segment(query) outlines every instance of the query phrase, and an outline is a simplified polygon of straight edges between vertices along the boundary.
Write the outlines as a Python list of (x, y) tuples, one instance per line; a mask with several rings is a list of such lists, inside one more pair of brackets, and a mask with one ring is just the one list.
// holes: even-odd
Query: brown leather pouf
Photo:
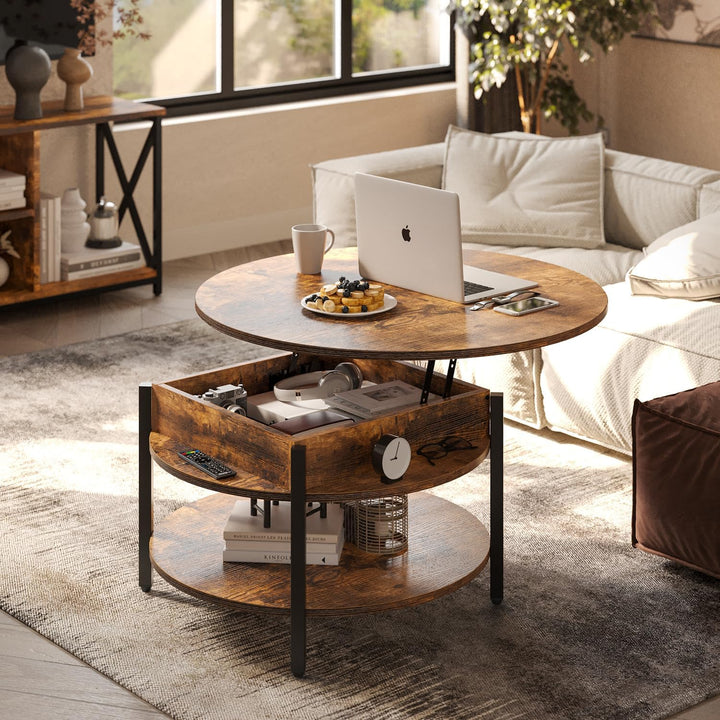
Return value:
[(641, 549), (673, 560), (720, 579), (720, 381), (690, 390), (644, 402), (635, 401), (632, 421), (633, 443), (633, 496), (632, 545)]

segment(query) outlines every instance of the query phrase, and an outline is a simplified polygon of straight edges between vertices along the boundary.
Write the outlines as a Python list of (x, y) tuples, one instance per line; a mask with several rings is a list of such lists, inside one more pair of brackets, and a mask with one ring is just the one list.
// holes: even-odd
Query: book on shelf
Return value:
[[(223, 530), (223, 540), (253, 540), (267, 543), (290, 542), (290, 502), (286, 501), (271, 506), (271, 528), (264, 528), (264, 515), (260, 512), (254, 516), (250, 515), (250, 504), (248, 500), (237, 500)], [(321, 518), (319, 510), (306, 517), (306, 543), (314, 543), (337, 544), (344, 535), (344, 511), (337, 503), (327, 503), (327, 518)]]
[[(275, 540), (237, 540), (229, 539), (225, 541), (225, 550), (238, 550), (254, 552), (263, 551), (270, 549), (279, 552), (290, 552), (291, 548), (291, 544), (289, 540), (285, 541)], [(316, 554), (337, 553), (341, 551), (344, 538), (342, 535), (338, 541), (330, 542), (326, 543), (322, 542), (306, 542), (306, 552)]]
[(40, 283), (44, 284), (48, 282), (48, 226), (48, 209), (47, 204), (41, 199), (39, 205), (39, 218), (40, 252), (39, 257), (40, 279)]
[(120, 246), (113, 248), (86, 248), (74, 253), (62, 253), (61, 258), (61, 276), (63, 280), (71, 280), (103, 274), (122, 271), (144, 266), (144, 259), (139, 245), (127, 242), (123, 242)]
[[(403, 381), (395, 380), (388, 382), (365, 386), (357, 389), (337, 393), (325, 399), (326, 404), (363, 418), (370, 418), (388, 412), (420, 403), (422, 390)], [(429, 393), (428, 402), (438, 401), (439, 396)]]
[(16, 186), (0, 186), (0, 198), (4, 199), (8, 197), (23, 196), (23, 198), (26, 189), (26, 185), (18, 185)]
[(120, 246), (113, 248), (90, 248), (86, 247), (74, 253), (62, 253), (61, 258), (61, 267), (69, 272), (101, 268), (111, 265), (133, 262), (142, 258), (142, 252), (139, 245), (123, 241)]
[(120, 264), (107, 265), (83, 270), (70, 271), (61, 267), (61, 279), (64, 281), (69, 281), (121, 272), (138, 268), (144, 267), (145, 263), (143, 259), (124, 262)]
[(27, 204), (24, 191), (24, 189), (17, 192), (7, 193), (0, 193), (0, 211), (8, 210), (12, 209), (25, 208)]
[(26, 184), (26, 175), (17, 173), (1, 168), (0, 169), (0, 190), (13, 189), (20, 189), (24, 191)]
[(60, 281), (61, 216), (61, 197), (40, 191), (40, 269), (41, 283)]
[[(268, 550), (261, 551), (243, 550), (233, 550), (225, 549), (223, 552), (223, 562), (269, 563), (288, 564), (291, 562), (291, 553), (288, 551)], [(331, 553), (316, 553), (306, 552), (305, 564), (310, 565), (338, 565), (340, 559), (342, 547), (339, 552)]]

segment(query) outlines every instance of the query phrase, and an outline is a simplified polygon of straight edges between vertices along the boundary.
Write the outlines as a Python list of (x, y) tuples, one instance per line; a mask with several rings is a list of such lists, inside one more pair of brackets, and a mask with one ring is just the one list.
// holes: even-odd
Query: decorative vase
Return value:
[(66, 83), (66, 90), (64, 104), (64, 111), (78, 111), (84, 108), (82, 85), (88, 81), (93, 75), (92, 67), (81, 55), (81, 51), (76, 48), (65, 48), (63, 56), (58, 60), (57, 73), (61, 80)]
[(40, 92), (49, 79), (51, 71), (51, 63), (48, 54), (41, 48), (29, 45), (24, 40), (16, 40), (15, 44), (8, 50), (5, 60), (5, 68), (8, 81), (16, 93), (16, 101), (14, 113), (14, 118), (18, 120), (29, 120), (43, 117), (40, 99)]
[(61, 248), (63, 253), (74, 253), (83, 249), (90, 232), (90, 228), (85, 211), (86, 203), (82, 198), (78, 188), (70, 188), (64, 191), (61, 202)]
[(4, 257), (0, 256), (0, 287), (3, 286), (8, 279), (10, 274), (10, 266)]

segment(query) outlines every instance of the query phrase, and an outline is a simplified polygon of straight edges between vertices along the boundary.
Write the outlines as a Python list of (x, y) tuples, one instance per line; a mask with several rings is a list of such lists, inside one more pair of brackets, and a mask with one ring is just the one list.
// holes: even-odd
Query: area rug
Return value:
[[(487, 572), (458, 591), (422, 606), (377, 615), (309, 619), (306, 678), (294, 679), (289, 668), (289, 624), (287, 618), (237, 612), (195, 600), (155, 577), (152, 591), (146, 595), (137, 586), (137, 385), (144, 381), (161, 381), (271, 353), (264, 349), (228, 338), (194, 320), (123, 336), (0, 360), (2, 463), (0, 467), (0, 607), (172, 717), (184, 720), (337, 720), (347, 718), (396, 720), (659, 720), (720, 692), (720, 585), (718, 581), (633, 549), (630, 544), (631, 474), (630, 459), (549, 433), (538, 433), (508, 424), (506, 432), (506, 585), (503, 605), (491, 605)], [(435, 490), (487, 521), (488, 462), (468, 476)], [(154, 494), (156, 518), (207, 493), (156, 470)]]

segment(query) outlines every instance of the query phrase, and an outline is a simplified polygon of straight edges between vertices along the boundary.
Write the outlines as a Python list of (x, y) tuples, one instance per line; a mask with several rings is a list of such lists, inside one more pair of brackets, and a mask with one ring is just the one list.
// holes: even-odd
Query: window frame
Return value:
[(417, 67), (407, 69), (370, 72), (352, 76), (352, 10), (353, 0), (340, 0), (340, 76), (336, 77), (299, 81), (249, 88), (235, 89), (233, 76), (234, 64), (234, 0), (221, 0), (221, 7), (218, 61), (220, 65), (220, 91), (187, 96), (148, 98), (142, 100), (166, 107), (168, 117), (173, 117), (311, 100), (455, 81), (455, 52), (454, 17), (449, 20), (449, 64)]

